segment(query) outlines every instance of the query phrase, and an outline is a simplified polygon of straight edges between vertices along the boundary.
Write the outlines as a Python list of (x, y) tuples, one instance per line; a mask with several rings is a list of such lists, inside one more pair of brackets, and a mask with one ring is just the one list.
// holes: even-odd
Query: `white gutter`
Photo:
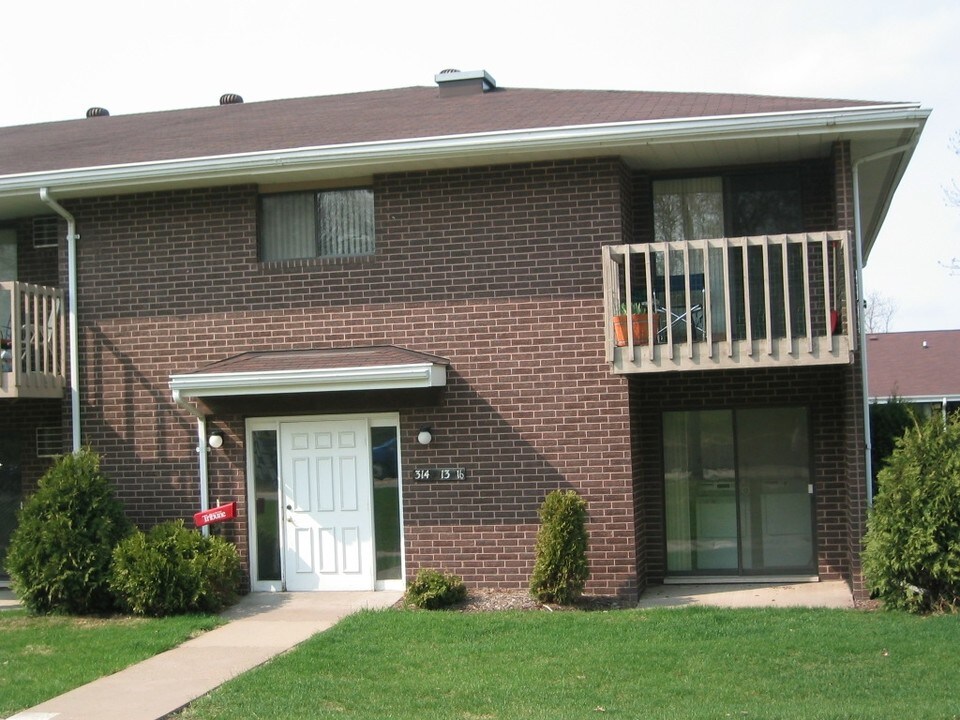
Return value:
[(288, 149), (15, 174), (0, 177), (0, 197), (33, 191), (39, 185), (56, 185), (59, 192), (83, 193), (132, 186), (140, 188), (167, 182), (207, 182), (242, 175), (252, 176), (293, 171), (301, 172), (349, 167), (358, 173), (362, 168), (390, 163), (416, 163), (522, 153), (599, 151), (612, 153), (624, 146), (657, 145), (676, 142), (701, 142), (784, 136), (798, 137), (828, 133), (833, 137), (849, 132), (912, 129), (930, 114), (914, 103), (842, 109), (706, 117), (513, 130)]
[(934, 395), (909, 395), (890, 397), (891, 396), (877, 397), (870, 398), (872, 404), (880, 405), (893, 403), (916, 404), (930, 404), (945, 405), (950, 402), (956, 402), (960, 401), (960, 395), (945, 395), (938, 394)]
[(78, 453), (81, 448), (80, 400), (79, 380), (78, 325), (77, 265), (76, 242), (79, 237), (76, 232), (76, 222), (74, 217), (51, 196), (47, 187), (41, 187), (39, 191), (40, 199), (67, 221), (67, 231), (66, 238), (68, 249), (68, 297), (70, 382), (72, 445), (72, 453)]
[(865, 307), (863, 280), (863, 244), (861, 220), (859, 177), (859, 168), (861, 164), (878, 160), (896, 154), (913, 151), (919, 140), (919, 134), (915, 133), (910, 142), (858, 159), (853, 165), (853, 178), (854, 225), (855, 231), (857, 300), (858, 306), (859, 343), (861, 350), (861, 381), (865, 444), (866, 499), (868, 508), (872, 506), (873, 500), (872, 473), (872, 450), (871, 427), (869, 408), (868, 364), (867, 353), (867, 332), (866, 325), (863, 321), (863, 311)]
[[(173, 390), (173, 399), (178, 406), (197, 418), (197, 447), (199, 470), (199, 496), (200, 510), (205, 511), (209, 509), (209, 486), (208, 451), (206, 425), (206, 416), (197, 408), (182, 398), (178, 390)], [(209, 535), (209, 526), (203, 526), (201, 531), (203, 535)]]
[(345, 368), (223, 373), (196, 373), (171, 376), (169, 383), (175, 398), (182, 397), (260, 395), (290, 392), (319, 392), (441, 387), (446, 384), (446, 366), (435, 363), (419, 363), (407, 365), (391, 365)]

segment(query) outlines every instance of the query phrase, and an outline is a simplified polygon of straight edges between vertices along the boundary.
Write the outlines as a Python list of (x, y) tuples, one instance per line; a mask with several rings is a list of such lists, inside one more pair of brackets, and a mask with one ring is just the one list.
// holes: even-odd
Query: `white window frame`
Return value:
[[(376, 250), (375, 199), (372, 187), (347, 187), (260, 194), (258, 212), (259, 256), (263, 262), (281, 262), (316, 259), (347, 258), (361, 258), (373, 256)], [(325, 197), (331, 198), (336, 194), (366, 193), (369, 197), (369, 217), (364, 217), (353, 239), (325, 232), (324, 221), (327, 216), (322, 209)], [(287, 202), (286, 218), (282, 209), (277, 208), (277, 215), (273, 216), (264, 206), (272, 200)]]

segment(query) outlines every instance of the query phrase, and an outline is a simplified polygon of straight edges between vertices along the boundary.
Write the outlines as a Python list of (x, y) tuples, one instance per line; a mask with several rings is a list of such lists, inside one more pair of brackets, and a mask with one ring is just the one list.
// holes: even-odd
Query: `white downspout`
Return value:
[[(197, 418), (197, 447), (199, 470), (199, 492), (200, 510), (205, 511), (209, 509), (209, 489), (208, 452), (206, 426), (206, 417), (194, 406), (181, 397), (179, 389), (172, 390), (174, 400), (177, 405), (192, 415)], [(209, 526), (204, 525), (201, 529), (203, 535), (209, 535)]]
[(863, 246), (859, 184), (859, 165), (904, 152), (915, 148), (920, 136), (915, 134), (911, 142), (863, 157), (854, 162), (852, 175), (853, 185), (854, 221), (856, 256), (856, 274), (858, 311), (857, 313), (861, 359), (861, 377), (865, 446), (866, 496), (868, 508), (872, 506), (873, 500), (872, 473), (872, 447), (870, 419), (866, 327), (863, 318), (865, 303), (863, 280)]
[(40, 199), (67, 221), (67, 231), (66, 238), (68, 249), (68, 297), (70, 384), (72, 439), (72, 453), (80, 452), (81, 447), (79, 371), (78, 331), (77, 308), (78, 304), (77, 291), (77, 263), (76, 242), (79, 237), (76, 232), (76, 219), (50, 195), (48, 188), (44, 187), (39, 189)]

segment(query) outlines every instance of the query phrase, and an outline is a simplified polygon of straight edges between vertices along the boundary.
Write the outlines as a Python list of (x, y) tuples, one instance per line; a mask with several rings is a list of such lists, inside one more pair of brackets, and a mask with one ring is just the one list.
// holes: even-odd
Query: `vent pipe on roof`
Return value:
[(496, 89), (496, 81), (485, 70), (469, 71), (462, 71), (454, 69), (446, 69), (435, 75), (435, 81), (439, 87), (439, 93), (441, 97), (481, 94)]
[(240, 95), (232, 93), (226, 93), (221, 96), (219, 100), (219, 105), (243, 104), (243, 99)]
[(108, 109), (101, 107), (90, 107), (86, 112), (86, 118), (101, 117), (105, 117), (110, 115)]

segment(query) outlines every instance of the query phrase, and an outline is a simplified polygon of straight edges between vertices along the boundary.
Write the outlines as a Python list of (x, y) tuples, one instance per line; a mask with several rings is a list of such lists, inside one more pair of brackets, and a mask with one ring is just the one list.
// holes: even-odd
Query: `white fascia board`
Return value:
[(938, 404), (942, 403), (944, 400), (948, 402), (955, 402), (960, 401), (960, 394), (953, 393), (949, 394), (905, 396), (897, 395), (893, 397), (889, 396), (873, 396), (869, 398), (870, 404), (888, 404), (894, 402), (898, 403), (917, 404), (923, 403)]
[(851, 133), (920, 128), (930, 112), (912, 103), (842, 109), (659, 120), (493, 132), (290, 149), (19, 174), (0, 177), (0, 196), (13, 196), (41, 187), (55, 188), (61, 197), (72, 193), (118, 190), (129, 184), (144, 185), (178, 182), (218, 181), (235, 176), (249, 177), (286, 171), (304, 171), (348, 167), (355, 171), (366, 166), (437, 161), (449, 158), (472, 158), (513, 153), (597, 150), (603, 154), (620, 147), (685, 142), (734, 140), (748, 138), (834, 134), (838, 136)]
[(188, 398), (246, 395), (265, 395), (298, 392), (308, 393), (316, 392), (405, 389), (441, 387), (446, 384), (446, 366), (433, 363), (422, 363), (409, 365), (257, 372), (223, 373), (197, 373), (171, 376), (169, 386), (176, 396)]

